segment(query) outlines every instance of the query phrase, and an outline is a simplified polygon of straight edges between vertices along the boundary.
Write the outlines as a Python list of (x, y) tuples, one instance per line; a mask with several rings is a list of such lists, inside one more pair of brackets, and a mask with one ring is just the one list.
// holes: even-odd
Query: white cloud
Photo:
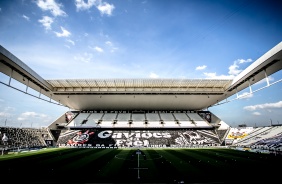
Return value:
[(278, 101), (280, 102), (273, 103), (269, 103), (261, 104), (250, 106), (245, 106), (244, 109), (249, 111), (253, 111), (257, 109), (271, 109), (278, 108), (282, 108), (282, 101)]
[(111, 46), (113, 46), (112, 42), (108, 41), (106, 41), (105, 44)]
[(104, 2), (103, 2), (97, 6), (97, 8), (103, 16), (103, 14), (105, 14), (109, 16), (112, 15), (112, 12), (114, 9), (115, 8), (114, 5)]
[(216, 72), (212, 73), (203, 72), (205, 73), (203, 74), (207, 77), (205, 78), (212, 79), (233, 79), (234, 77), (235, 76), (229, 75), (217, 75)]
[(21, 121), (21, 120), (25, 120), (29, 118), (27, 117), (33, 117), (37, 114), (34, 112), (24, 112), (26, 113), (22, 113), (17, 119)]
[(4, 111), (15, 111), (15, 108), (13, 107), (8, 107), (10, 106), (6, 107), (5, 106)]
[(244, 92), (243, 94), (239, 95), (238, 94), (238, 98), (244, 99), (253, 97), (253, 94), (248, 92)]
[(62, 33), (61, 31), (61, 33), (57, 32), (55, 32), (56, 36), (59, 37), (68, 37), (72, 34), (70, 32), (65, 29), (65, 28), (61, 26)]
[(77, 10), (77, 11), (82, 10), (87, 10), (89, 9), (96, 4), (97, 0), (89, 0), (86, 2), (83, 1), (85, 0), (76, 0), (75, 3)]
[(99, 47), (96, 46), (94, 49), (95, 50), (98, 52), (102, 53), (103, 51), (103, 49)]
[(24, 15), (22, 17), (28, 21), (30, 21), (30, 18), (28, 16)]
[(87, 63), (90, 62), (92, 58), (92, 54), (86, 52), (84, 53), (82, 54), (84, 55), (79, 55), (74, 57), (74, 60), (83, 62)]
[(239, 59), (235, 60), (233, 64), (230, 67), (229, 65), (229, 69), (228, 74), (230, 75), (223, 75), (217, 76), (216, 73), (205, 73), (203, 74), (207, 77), (205, 78), (220, 79), (232, 79), (240, 73), (242, 72), (242, 69), (239, 69), (240, 66), (239, 65), (244, 63), (251, 62), (252, 62), (252, 59), (248, 59), (246, 60), (242, 59)]
[(51, 17), (47, 16), (43, 16), (43, 18), (37, 21), (43, 24), (42, 25), (45, 27), (46, 30), (50, 30), (51, 28), (51, 24), (53, 23), (53, 19)]
[(113, 53), (114, 52), (119, 49), (116, 47), (114, 47), (109, 51)]
[(238, 62), (240, 64), (245, 63), (252, 62), (252, 59), (246, 59), (248, 60), (241, 59), (237, 59), (236, 62)]
[[(15, 108), (11, 107), (5, 107), (0, 113), (0, 118), (9, 118), (13, 116), (13, 114), (12, 114), (15, 110)], [(5, 101), (1, 99), (0, 99), (0, 101)]]
[(21, 121), (26, 120), (30, 118), (38, 118), (43, 119), (47, 117), (47, 115), (39, 113), (33, 112), (25, 112), (21, 114), (20, 115), (17, 119), (17, 120)]
[(203, 70), (208, 66), (205, 65), (201, 65), (203, 66), (198, 66), (197, 65), (196, 70)]
[(11, 113), (5, 112), (0, 112), (0, 117), (10, 117), (11, 115)]
[(116, 47), (114, 47), (113, 43), (109, 41), (106, 41), (105, 43), (109, 48), (111, 53), (115, 52), (115, 51), (119, 49)]
[(73, 40), (67, 39), (66, 41), (72, 44), (73, 45), (75, 45), (75, 42)]
[(50, 11), (53, 16), (66, 16), (66, 14), (62, 9), (61, 11), (62, 4), (59, 4), (54, 1), (56, 0), (37, 0), (37, 4), (39, 8), (40, 8), (44, 11)]
[(229, 67), (229, 72), (228, 73), (233, 76), (237, 76), (242, 70), (240, 70), (238, 65), (236, 65), (238, 64), (234, 62), (234, 64)]
[(241, 71), (243, 70), (239, 69), (239, 64), (247, 63), (248, 62), (252, 62), (252, 59), (248, 59), (246, 60), (242, 59), (238, 59), (234, 61), (233, 66), (232, 64), (229, 68), (229, 72), (227, 72), (231, 75), (236, 76), (240, 73), (241, 73)]
[(96, 52), (100, 52), (101, 53), (105, 51), (101, 48), (97, 46), (94, 47), (88, 46), (89, 48), (96, 51)]
[(114, 11), (115, 6), (106, 2), (102, 2), (102, 0), (86, 0), (88, 1), (80, 0), (76, 0), (75, 3), (77, 11), (83, 10), (87, 10), (94, 6), (100, 11), (101, 15), (105, 14), (109, 16), (112, 15), (113, 9)]
[(158, 78), (160, 77), (156, 74), (152, 72), (151, 72), (149, 76), (151, 78)]
[(254, 112), (251, 114), (258, 116), (260, 116), (262, 114), (258, 112)]

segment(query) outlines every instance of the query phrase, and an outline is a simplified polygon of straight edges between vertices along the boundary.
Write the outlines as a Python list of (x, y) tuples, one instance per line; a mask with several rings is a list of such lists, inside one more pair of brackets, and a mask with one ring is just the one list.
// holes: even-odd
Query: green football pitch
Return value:
[(73, 184), (82, 183), (182, 183), (273, 183), (279, 179), (281, 171), (279, 168), (282, 162), (281, 156), (265, 154), (254, 153), (229, 149), (162, 149), (156, 148), (140, 149), (144, 154), (138, 154), (135, 149), (102, 149), (80, 148), (53, 148), (37, 151), (33, 151), (22, 153), (17, 153), (0, 156), (0, 173), (2, 181), (9, 181), (8, 183), (65, 183)]

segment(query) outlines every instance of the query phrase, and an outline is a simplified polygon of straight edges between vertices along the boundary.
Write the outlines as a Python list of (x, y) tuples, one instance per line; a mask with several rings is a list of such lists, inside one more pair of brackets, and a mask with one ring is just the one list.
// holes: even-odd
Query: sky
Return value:
[[(118, 78), (125, 79), (129, 78), (190, 79), (232, 79), (269, 50), (282, 41), (282, 17), (281, 13), (282, 1), (268, 0), (12, 0), (0, 0), (0, 44), (27, 65), (44, 79), (102, 79)], [(282, 82), (274, 85), (235, 101), (236, 95), (229, 98), (230, 102), (209, 108), (210, 111), (229, 125), (233, 127), (243, 124), (250, 126), (268, 126), (272, 124), (282, 124)], [(25, 127), (41, 127), (48, 126), (63, 114), (70, 109), (40, 100), (0, 83), (0, 126)], [(271, 83), (280, 80), (282, 75), (280, 71), (269, 77)], [(253, 91), (267, 85), (264, 80), (252, 86)], [(13, 79), (11, 85), (23, 90), (26, 88)], [(8, 77), (0, 72), (0, 81), (4, 83), (8, 82)], [(237, 94), (242, 95), (250, 90), (246, 89)]]

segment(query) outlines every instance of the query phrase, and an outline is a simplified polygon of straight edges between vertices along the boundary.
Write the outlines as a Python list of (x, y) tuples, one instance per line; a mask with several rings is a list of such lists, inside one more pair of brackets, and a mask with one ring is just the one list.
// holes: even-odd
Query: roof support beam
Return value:
[(268, 76), (265, 69), (264, 68), (265, 79), (266, 77), (267, 86), (269, 86), (270, 85)]
[(9, 81), (8, 85), (10, 86), (13, 72), (13, 69), (11, 69), (10, 76), (9, 77)]
[(39, 98), (41, 97), (41, 92), (42, 88), (40, 88), (39, 95), (38, 99)]
[(250, 92), (250, 94), (254, 93), (252, 91), (251, 85), (249, 80), (248, 80)]
[(27, 82), (26, 88), (26, 92), (27, 94), (29, 83), (29, 79)]

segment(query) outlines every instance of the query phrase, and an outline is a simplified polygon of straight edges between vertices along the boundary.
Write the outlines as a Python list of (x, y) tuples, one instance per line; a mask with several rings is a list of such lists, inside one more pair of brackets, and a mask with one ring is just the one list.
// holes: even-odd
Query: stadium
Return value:
[[(0, 158), (2, 178), (23, 183), (234, 183), (272, 183), (278, 179), (279, 171), (277, 163), (281, 162), (282, 148), (282, 126), (250, 127), (245, 126), (233, 128), (210, 111), (209, 107), (226, 103), (227, 98), (247, 88), (253, 93), (275, 84), (269, 82), (268, 77), (282, 69), (282, 41), (268, 51), (233, 79), (78, 79), (50, 80), (44, 79), (19, 59), (3, 47), (0, 47), (0, 71), (9, 77), (9, 82), (2, 84), (24, 93), (54, 104), (68, 107), (70, 110), (61, 115), (46, 128), (0, 127), (2, 157)], [(25, 92), (10, 85), (11, 78), (27, 86)], [(251, 85), (266, 79), (266, 86), (253, 92)], [(37, 96), (28, 93), (29, 88), (38, 92)], [(45, 95), (49, 100), (40, 98)]]

